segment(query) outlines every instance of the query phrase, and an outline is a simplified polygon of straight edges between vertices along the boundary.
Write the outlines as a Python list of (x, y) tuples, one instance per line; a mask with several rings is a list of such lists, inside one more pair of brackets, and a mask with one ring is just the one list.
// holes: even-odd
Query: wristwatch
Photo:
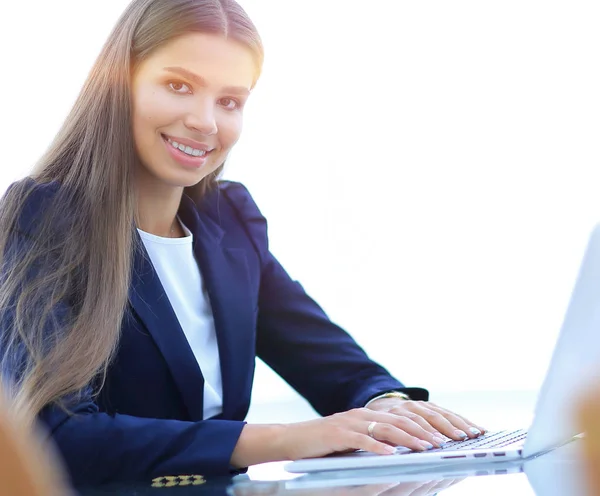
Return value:
[(386, 398), (399, 398), (405, 400), (409, 400), (411, 399), (407, 394), (396, 391), (390, 391), (382, 394), (378, 395), (373, 398), (372, 398), (365, 404), (365, 408), (366, 407), (372, 402), (379, 399)]

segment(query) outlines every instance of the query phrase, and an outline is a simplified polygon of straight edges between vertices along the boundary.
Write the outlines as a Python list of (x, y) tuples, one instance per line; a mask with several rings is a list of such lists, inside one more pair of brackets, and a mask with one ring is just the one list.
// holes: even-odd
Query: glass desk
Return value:
[(404, 467), (355, 471), (344, 471), (316, 474), (290, 474), (285, 471), (281, 462), (265, 464), (249, 468), (248, 474), (228, 478), (212, 478), (203, 483), (199, 480), (165, 480), (160, 484), (113, 485), (100, 488), (78, 489), (81, 495), (98, 496), (112, 494), (134, 495), (179, 496), (189, 495), (248, 496), (279, 495), (284, 496), (430, 496), (436, 494), (447, 496), (493, 495), (584, 496), (578, 457), (580, 440), (567, 445), (537, 458), (524, 462), (499, 462), (473, 465), (447, 466), (442, 470)]

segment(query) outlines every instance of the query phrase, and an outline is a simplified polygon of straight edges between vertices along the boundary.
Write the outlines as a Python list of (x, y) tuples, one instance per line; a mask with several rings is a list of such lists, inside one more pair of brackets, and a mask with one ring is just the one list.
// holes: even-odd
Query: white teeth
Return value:
[(175, 148), (189, 155), (197, 157), (206, 155), (207, 152), (202, 150), (191, 148), (193, 147), (183, 145), (176, 142), (168, 138), (168, 142)]

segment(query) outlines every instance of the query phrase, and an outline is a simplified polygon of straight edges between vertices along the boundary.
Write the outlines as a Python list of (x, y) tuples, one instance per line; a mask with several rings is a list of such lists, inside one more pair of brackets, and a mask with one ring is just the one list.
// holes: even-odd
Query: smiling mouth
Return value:
[(175, 140), (168, 137), (162, 134), (163, 139), (172, 147), (182, 152), (191, 157), (204, 157), (213, 151), (211, 150), (207, 151), (198, 149), (179, 143)]

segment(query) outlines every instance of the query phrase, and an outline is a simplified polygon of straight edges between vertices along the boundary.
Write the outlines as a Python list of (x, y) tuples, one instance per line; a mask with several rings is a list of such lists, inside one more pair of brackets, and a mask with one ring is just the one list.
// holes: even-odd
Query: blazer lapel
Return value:
[(246, 255), (243, 249), (222, 246), (224, 233), (220, 226), (204, 214), (199, 214), (197, 207), (189, 197), (184, 195), (179, 214), (186, 225), (194, 234), (194, 249), (210, 299), (215, 325), (218, 344), (223, 388), (223, 418), (231, 418), (237, 406), (236, 400), (242, 396), (246, 381), (235, 380), (241, 375), (251, 373), (244, 358), (250, 352), (254, 353), (254, 316), (250, 288)]
[(134, 268), (131, 288), (129, 296), (133, 308), (147, 328), (165, 359), (174, 380), (181, 394), (191, 419), (195, 421), (203, 419), (203, 402), (204, 380), (199, 366), (165, 292), (157, 274), (141, 241), (138, 236), (139, 248), (134, 258)]

